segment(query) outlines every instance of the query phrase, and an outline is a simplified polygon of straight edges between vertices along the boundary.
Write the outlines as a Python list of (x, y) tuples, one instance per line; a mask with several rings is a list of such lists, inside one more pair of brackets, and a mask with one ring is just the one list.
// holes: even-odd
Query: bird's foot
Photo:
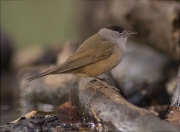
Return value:
[(96, 82), (96, 80), (90, 80), (92, 81), (88, 82), (88, 84), (92, 84)]
[(108, 87), (108, 84), (102, 81), (98, 78), (96, 77), (92, 77), (93, 79), (99, 82), (105, 86), (106, 87)]
[[(119, 89), (115, 88), (116, 87), (111, 86), (108, 84), (102, 81), (98, 78), (96, 77), (92, 77), (92, 78), (101, 83), (106, 87), (108, 88), (112, 88), (117, 91), (119, 92)], [(109, 79), (108, 78), (108, 80), (109, 80)]]
[(118, 92), (119, 92), (121, 91), (117, 88), (112, 86), (109, 87), (117, 91)]

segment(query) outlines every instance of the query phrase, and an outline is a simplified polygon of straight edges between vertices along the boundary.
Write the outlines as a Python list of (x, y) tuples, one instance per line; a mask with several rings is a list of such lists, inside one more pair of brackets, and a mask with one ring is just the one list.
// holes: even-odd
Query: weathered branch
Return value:
[(103, 120), (103, 121), (112, 123), (118, 130), (123, 131), (179, 131), (178, 128), (177, 128), (170, 124), (162, 121), (156, 116), (150, 112), (144, 109), (139, 108), (131, 104), (124, 99), (114, 87), (110, 86), (106, 87), (100, 84), (99, 82), (93, 81), (93, 84), (91, 78), (83, 78), (79, 84), (80, 92), (79, 94), (80, 102), (85, 109), (89, 115), (93, 116), (99, 120)]
[(180, 119), (180, 68), (179, 66), (178, 80), (177, 85), (174, 92), (172, 99), (171, 105), (169, 109), (169, 112), (167, 116), (167, 120), (173, 124), (174, 124), (179, 127), (180, 127), (180, 121), (179, 123)]
[(175, 89), (172, 100), (171, 105), (171, 106), (175, 106), (180, 108), (180, 68), (179, 66), (178, 78), (177, 87)]

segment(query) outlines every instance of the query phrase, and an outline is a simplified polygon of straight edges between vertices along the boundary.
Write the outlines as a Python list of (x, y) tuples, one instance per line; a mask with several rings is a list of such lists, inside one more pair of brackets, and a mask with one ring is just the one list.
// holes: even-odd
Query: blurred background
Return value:
[(12, 39), (14, 44), (14, 48), (19, 49), (26, 48), (32, 46), (47, 46), (49, 42), (50, 43), (54, 41), (58, 41), (67, 39), (72, 38), (76, 38), (78, 37), (77, 30), (77, 21), (76, 14), (75, 14), (77, 9), (76, 2), (70, 1), (53, 1), (55, 2), (47, 1), (1, 1), (1, 25), (3, 33), (10, 35), (11, 39)]
[[(114, 25), (119, 25), (128, 30), (138, 32), (138, 34), (129, 38), (129, 45), (126, 57), (123, 62), (121, 69), (126, 68), (123, 72), (117, 69), (115, 69), (112, 73), (118, 84), (124, 89), (130, 90), (135, 87), (144, 85), (144, 83), (161, 85), (162, 89), (165, 89), (169, 100), (161, 101), (165, 104), (169, 104), (173, 91), (174, 85), (176, 85), (177, 73), (178, 69), (180, 40), (179, 35), (179, 16), (180, 6), (178, 1), (149, 1), (145, 0), (135, 1), (121, 1), (117, 0), (111, 1), (67, 1), (64, 0), (60, 1), (1, 1), (1, 125), (11, 121), (22, 115), (21, 109), (24, 107), (24, 101), (31, 101), (31, 99), (23, 100), (25, 95), (22, 95), (22, 88), (19, 88), (22, 80), (21, 78), (17, 77), (22, 69), (32, 66), (59, 64), (59, 53), (63, 51), (65, 45), (75, 46), (76, 48), (86, 39), (97, 32), (101, 28)], [(134, 102), (134, 96), (128, 100)], [(129, 96), (128, 90), (124, 92)], [(153, 104), (155, 100), (151, 100), (151, 104)], [(157, 99), (155, 104), (158, 104)]]

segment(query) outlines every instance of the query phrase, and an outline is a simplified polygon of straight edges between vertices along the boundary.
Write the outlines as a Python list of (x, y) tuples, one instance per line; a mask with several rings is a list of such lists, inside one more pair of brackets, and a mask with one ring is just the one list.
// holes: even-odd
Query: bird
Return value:
[(64, 62), (58, 66), (55, 67), (47, 71), (35, 76), (28, 79), (26, 80), (31, 81), (47, 75), (58, 74), (66, 73), (70, 73), (74, 74), (78, 76), (87, 77), (91, 77), (96, 80), (99, 81), (104, 84), (97, 76), (101, 75), (109, 71), (118, 65), (121, 61), (125, 53), (126, 49), (126, 45), (127, 39), (130, 35), (135, 34), (137, 33), (126, 30), (120, 26), (111, 26), (109, 27), (103, 28), (101, 29), (95, 34), (83, 42), (81, 46), (77, 49), (75, 53), (71, 56)]

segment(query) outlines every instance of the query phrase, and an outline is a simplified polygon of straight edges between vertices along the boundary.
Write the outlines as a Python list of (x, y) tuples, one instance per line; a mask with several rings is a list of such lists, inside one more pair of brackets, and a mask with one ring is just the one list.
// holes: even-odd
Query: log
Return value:
[(175, 106), (179, 108), (180, 108), (180, 68), (179, 66), (178, 78), (177, 87), (175, 89), (172, 100), (171, 105), (171, 106)]
[[(133, 105), (128, 102), (120, 95), (118, 90), (113, 86), (116, 86), (115, 83), (110, 75), (104, 75), (100, 77), (103, 77), (103, 82), (109, 84), (107, 88), (99, 82), (96, 81), (91, 78), (82, 78), (79, 84), (79, 100), (83, 108), (89, 116), (94, 117), (99, 121), (105, 122), (109, 126), (112, 124), (116, 128), (113, 130), (126, 131), (170, 131), (172, 132), (179, 131), (179, 129), (169, 123), (164, 122), (156, 116), (150, 112), (144, 109), (139, 108)], [(3, 126), (0, 130), (3, 131), (17, 131), (21, 130), (34, 131), (48, 131), (57, 129), (57, 131), (61, 129), (57, 126), (64, 127), (64, 123), (60, 123), (57, 116), (52, 116), (48, 117), (38, 117), (27, 119), (22, 118), (16, 123)], [(69, 129), (76, 130), (80, 130), (79, 126), (75, 124), (76, 125), (70, 125)], [(68, 127), (68, 124), (65, 125)]]
[(79, 97), (81, 105), (88, 115), (93, 116), (98, 120), (101, 121), (107, 122), (113, 124), (116, 128), (117, 130), (124, 131), (179, 131), (179, 129), (172, 125), (161, 120), (156, 116), (150, 112), (144, 109), (136, 107), (125, 100), (119, 93), (112, 84), (108, 83), (112, 81), (112, 78), (107, 75), (104, 75), (103, 78), (109, 78), (110, 81), (103, 81), (109, 84), (108, 87), (103, 86), (102, 84), (96, 81), (92, 81), (92, 79), (90, 78), (84, 78), (80, 81), (79, 86)]
[(179, 123), (180, 119), (180, 68), (179, 66), (178, 80), (177, 85), (174, 92), (171, 103), (169, 110), (169, 112), (167, 116), (167, 120), (173, 124), (179, 127), (180, 129), (180, 121)]

